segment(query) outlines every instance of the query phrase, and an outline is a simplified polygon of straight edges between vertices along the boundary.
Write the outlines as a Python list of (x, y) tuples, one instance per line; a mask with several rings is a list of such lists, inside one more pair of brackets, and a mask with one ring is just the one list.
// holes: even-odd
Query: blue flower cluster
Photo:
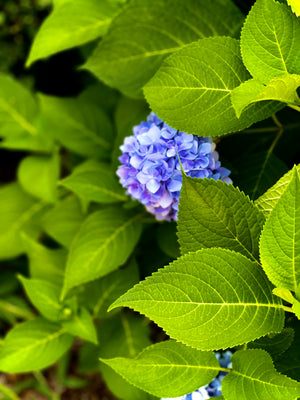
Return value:
[(215, 150), (215, 145), (210, 138), (200, 137), (175, 130), (166, 124), (152, 112), (145, 121), (133, 129), (134, 135), (126, 137), (121, 149), (123, 154), (119, 159), (122, 164), (117, 170), (117, 174), (123, 187), (127, 188), (127, 192), (133, 199), (137, 199), (159, 220), (177, 220), (177, 215), (182, 178), (180, 162), (186, 174), (192, 177), (220, 179), (228, 183), (232, 182), (229, 177), (230, 171), (222, 167), (218, 159), (218, 154)]
[[(221, 384), (223, 379), (227, 372), (220, 371), (217, 377), (208, 385), (204, 386), (200, 388), (194, 392), (177, 398), (167, 399), (160, 399), (163, 400), (206, 400), (210, 398), (219, 396), (222, 394), (221, 389)], [(217, 352), (216, 356), (222, 368), (231, 368), (231, 358), (232, 354), (229, 350), (221, 354)]]

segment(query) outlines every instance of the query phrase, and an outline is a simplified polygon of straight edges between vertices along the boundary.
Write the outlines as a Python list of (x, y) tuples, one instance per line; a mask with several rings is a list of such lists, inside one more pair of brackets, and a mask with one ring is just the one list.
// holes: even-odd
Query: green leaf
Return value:
[(47, 151), (53, 146), (50, 139), (40, 134), (36, 121), (38, 113), (38, 106), (35, 98), (28, 90), (11, 77), (6, 75), (0, 74), (0, 137), (4, 140), (0, 143), (0, 147), (11, 149)]
[(174, 128), (189, 133), (197, 134), (201, 136), (216, 136), (245, 129), (254, 123), (267, 118), (284, 106), (280, 103), (268, 102), (262, 105), (253, 104), (238, 120), (231, 102), (231, 93), (236, 87), (249, 78), (249, 74), (243, 64), (240, 53), (239, 42), (232, 38), (224, 37), (202, 39), (186, 46), (166, 59), (156, 74), (144, 88), (144, 92), (152, 110), (158, 114), (162, 119)]
[(101, 203), (114, 203), (127, 200), (127, 196), (125, 195), (124, 190), (117, 179), (116, 173), (109, 164), (99, 163), (93, 160), (89, 160), (74, 169), (71, 175), (70, 175), (61, 181), (62, 185), (71, 190), (80, 197), (88, 201), (93, 201)]
[(0, 298), (0, 319), (7, 322), (12, 325), (16, 324), (17, 320), (24, 319), (32, 319), (34, 316), (27, 302), (22, 298), (18, 296), (11, 295), (4, 298)]
[(291, 292), (288, 290), (284, 288), (274, 288), (273, 290), (273, 294), (279, 297), (287, 302), (291, 304), (293, 304), (294, 300), (294, 298)]
[(37, 201), (22, 190), (19, 185), (15, 183), (11, 183), (0, 188), (0, 259), (14, 258), (24, 252), (24, 248), (21, 234), (24, 232), (31, 237), (36, 237), (40, 231), (39, 223), (39, 219), (41, 212), (44, 208), (44, 203)]
[(298, 381), (300, 380), (300, 360), (299, 356), (300, 344), (300, 325), (298, 320), (299, 319), (295, 318), (290, 321), (293, 321), (291, 325), (295, 332), (294, 339), (292, 344), (287, 351), (280, 356), (276, 361), (275, 359), (275, 365), (278, 370), (282, 373)]
[(11, 136), (15, 136), (25, 133), (32, 136), (37, 135), (37, 131), (34, 125), (34, 121), (38, 112), (38, 108), (36, 100), (28, 90), (12, 78), (6, 75), (0, 74), (0, 117), (1, 137)]
[[(293, 172), (292, 170), (288, 171), (277, 183), (261, 196), (255, 201), (256, 205), (262, 210), (267, 217), (268, 217), (289, 184), (292, 178)], [(296, 166), (299, 174), (300, 172), (300, 164)]]
[(178, 234), (179, 242), (182, 254), (198, 250), (202, 248), (221, 247), (230, 249), (240, 253), (255, 261), (258, 257), (259, 250), (258, 245), (258, 238), (264, 222), (264, 216), (250, 200), (245, 195), (232, 185), (221, 181), (216, 181), (212, 179), (197, 179), (183, 176), (183, 185), (181, 191), (180, 204), (179, 209)]
[(25, 251), (29, 259), (29, 266), (30, 274), (31, 278), (35, 279), (42, 280), (59, 285), (62, 283), (64, 275), (64, 270), (66, 262), (67, 254), (66, 249), (50, 249), (42, 245), (29, 237), (25, 235), (22, 235), (23, 243)]
[(54, 239), (59, 243), (66, 247), (70, 246), (73, 239), (82, 223), (84, 219), (84, 215), (81, 209), (78, 199), (74, 196), (69, 196), (64, 199), (55, 205), (55, 207), (47, 212), (44, 216), (42, 220), (42, 225), (46, 233)]
[(253, 398), (268, 400), (296, 400), (300, 395), (300, 383), (278, 373), (274, 367), (272, 360), (269, 354), (262, 350), (246, 350), (236, 352), (232, 357), (233, 370), (226, 376), (222, 382), (222, 392), (227, 400), (240, 400), (242, 395), (243, 400), (253, 400)]
[(164, 58), (173, 52), (200, 38), (219, 35), (237, 35), (240, 29), (243, 20), (243, 16), (237, 7), (229, 0), (216, 0), (213, 8), (204, 0), (187, 0), (183, 2), (179, 0), (132, 0), (113, 21), (108, 33), (103, 39), (84, 67), (88, 69), (107, 84), (118, 89), (130, 97), (141, 97), (141, 89), (153, 75), (159, 67)]
[[(57, 5), (49, 17), (45, 20), (36, 36), (31, 49), (26, 65), (29, 66), (35, 61), (52, 55), (58, 52), (77, 46), (81, 45), (97, 38), (106, 33), (112, 18), (118, 9), (117, 4), (107, 0), (101, 0), (100, 2), (96, 0), (74, 0), (72, 1), (65, 1)], [(67, 18), (68, 23), (65, 22)]]
[(126, 358), (100, 359), (135, 386), (156, 396), (171, 397), (176, 397), (196, 390), (201, 386), (208, 384), (218, 374), (220, 367), (218, 362), (213, 352), (204, 352), (190, 348), (174, 341), (166, 341), (146, 348), (134, 359)]
[(253, 153), (248, 152), (246, 157), (245, 153), (235, 160), (234, 166), (237, 170), (236, 175), (232, 177), (234, 184), (246, 193), (253, 200), (270, 188), (277, 180), (283, 174), (288, 171), (286, 164), (281, 161), (272, 151), (256, 151)]
[(0, 297), (4, 297), (14, 292), (16, 292), (20, 285), (19, 284), (18, 280), (15, 275), (11, 272), (1, 271), (0, 293)]
[(55, 362), (68, 350), (72, 343), (73, 337), (68, 334), (59, 326), (40, 317), (23, 323), (11, 329), (5, 338), (0, 351), (0, 370), (4, 372), (15, 373), (34, 371), (45, 368)]
[(253, 77), (266, 84), (273, 78), (280, 76), (285, 73), (296, 74), (300, 73), (300, 23), (296, 16), (294, 16), (286, 5), (273, 0), (257, 0), (247, 17), (241, 36), (241, 51), (244, 63), (247, 68)]
[(55, 203), (57, 199), (57, 182), (59, 178), (60, 168), (60, 160), (57, 153), (51, 157), (47, 156), (28, 156), (21, 161), (18, 170), (18, 180), (25, 191), (32, 195), (50, 203)]
[(62, 323), (63, 328), (68, 332), (73, 335), (89, 341), (95, 344), (98, 342), (96, 329), (91, 315), (86, 308), (82, 307), (79, 310), (77, 315), (73, 316), (73, 318)]
[(44, 133), (49, 135), (60, 142), (63, 146), (80, 155), (90, 157), (108, 159), (111, 151), (113, 134), (111, 122), (101, 108), (81, 98), (60, 98), (43, 95), (39, 95), (44, 125), (43, 124)]
[(295, 292), (300, 281), (300, 180), (297, 169), (298, 168), (294, 167), (292, 180), (278, 201), (267, 221), (262, 232), (260, 242), (260, 254), (263, 268), (271, 281), (276, 286), (288, 289)]
[(287, 2), (290, 6), (293, 12), (299, 17), (300, 15), (300, 5), (298, 1), (299, 0), (287, 0)]
[(133, 286), (139, 281), (139, 274), (138, 267), (135, 260), (133, 258), (124, 269), (120, 269), (84, 286), (83, 292), (79, 294), (79, 303), (88, 307), (92, 312), (94, 317), (103, 318), (110, 316), (107, 312), (108, 306)]
[(71, 288), (96, 279), (106, 275), (124, 264), (132, 252), (140, 236), (142, 230), (141, 217), (144, 214), (135, 214), (116, 207), (110, 207), (96, 212), (87, 217), (78, 232), (71, 246), (65, 274), (65, 280), (63, 292), (64, 296)]
[(278, 101), (289, 104), (298, 106), (300, 105), (300, 101), (297, 90), (300, 85), (300, 75), (290, 74), (284, 74), (284, 75), (271, 79), (265, 87), (259, 80), (251, 79), (243, 83), (232, 91), (231, 97), (233, 106), (237, 116), (239, 119), (242, 113), (250, 104), (261, 101), (272, 100)]
[(147, 393), (130, 384), (112, 369), (103, 363), (99, 363), (99, 357), (108, 358), (119, 357), (134, 357), (146, 347), (152, 344), (149, 338), (149, 331), (148, 322), (143, 318), (130, 314), (121, 313), (113, 317), (102, 322), (99, 328), (99, 338), (100, 346), (98, 352), (96, 353), (97, 357), (98, 367), (108, 387), (114, 395), (123, 400), (153, 400), (153, 397)]
[(20, 276), (19, 278), (23, 285), (27, 295), (31, 302), (40, 312), (44, 317), (51, 321), (58, 322), (61, 312), (62, 306), (59, 301), (60, 290), (59, 286), (57, 286), (44, 280), (30, 279)]
[(118, 299), (110, 308), (123, 306), (130, 307), (148, 317), (164, 329), (169, 336), (187, 345), (203, 350), (213, 350), (230, 347), (250, 341), (272, 332), (280, 332), (283, 327), (284, 314), (280, 300), (272, 295), (272, 287), (260, 266), (242, 255), (225, 249), (214, 248), (201, 250), (185, 255), (141, 282)]
[(254, 341), (255, 342), (248, 343), (247, 347), (251, 349), (261, 349), (267, 351), (271, 355), (272, 359), (278, 359), (281, 354), (288, 350), (292, 343), (294, 339), (294, 330), (291, 328), (284, 328), (283, 331), (277, 334), (270, 334)]

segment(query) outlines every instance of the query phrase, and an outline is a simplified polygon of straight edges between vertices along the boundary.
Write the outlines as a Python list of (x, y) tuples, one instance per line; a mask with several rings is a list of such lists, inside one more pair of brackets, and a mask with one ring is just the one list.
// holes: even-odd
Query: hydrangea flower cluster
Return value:
[(176, 220), (178, 208), (180, 192), (182, 185), (182, 175), (180, 161), (186, 174), (192, 177), (220, 179), (228, 183), (232, 182), (229, 177), (230, 171), (222, 167), (218, 158), (218, 154), (215, 150), (215, 145), (210, 137), (205, 138), (182, 132), (172, 128), (165, 123), (152, 112), (145, 121), (133, 128), (134, 135), (125, 138), (124, 144), (120, 147), (123, 154), (119, 159), (122, 164), (117, 170), (117, 174), (123, 187), (127, 188), (127, 194), (138, 200), (145, 205), (147, 210), (159, 220)]
[[(194, 392), (177, 398), (161, 399), (162, 400), (206, 400), (210, 398), (215, 397), (222, 395), (221, 388), (221, 384), (223, 379), (227, 372), (220, 371), (217, 377), (208, 385), (204, 386), (200, 388)], [(216, 356), (222, 368), (231, 368), (231, 358), (232, 354), (229, 350), (221, 354), (217, 352)]]

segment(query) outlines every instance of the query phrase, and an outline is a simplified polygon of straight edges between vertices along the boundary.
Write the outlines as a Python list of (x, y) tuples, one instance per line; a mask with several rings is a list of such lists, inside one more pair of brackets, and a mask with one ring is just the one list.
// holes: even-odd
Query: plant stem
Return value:
[(288, 104), (289, 107), (299, 112), (300, 112), (300, 107), (299, 106), (289, 105)]
[(8, 399), (13, 400), (20, 400), (19, 396), (16, 395), (13, 390), (9, 388), (3, 384), (0, 383), (0, 393), (1, 393), (7, 397)]
[(60, 396), (57, 394), (52, 392), (50, 388), (49, 387), (48, 383), (43, 374), (39, 371), (34, 371), (33, 374), (43, 390), (44, 390), (48, 397), (52, 400), (60, 400)]

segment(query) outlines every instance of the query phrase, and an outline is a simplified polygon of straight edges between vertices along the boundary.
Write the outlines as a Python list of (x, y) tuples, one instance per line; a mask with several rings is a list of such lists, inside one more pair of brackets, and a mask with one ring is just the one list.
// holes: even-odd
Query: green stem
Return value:
[(44, 390), (46, 395), (52, 400), (60, 400), (60, 396), (57, 394), (52, 392), (50, 388), (49, 387), (48, 383), (43, 374), (39, 371), (34, 371), (33, 374), (37, 381), (40, 385), (43, 390)]
[(294, 313), (293, 309), (290, 307), (289, 307), (282, 305), (282, 309), (285, 311), (290, 313)]
[(15, 392), (3, 384), (0, 383), (0, 393), (1, 393), (7, 397), (8, 399), (13, 400), (20, 400), (20, 398), (14, 393)]
[(300, 112), (300, 107), (298, 106), (292, 105), (288, 105), (289, 107), (299, 112)]

